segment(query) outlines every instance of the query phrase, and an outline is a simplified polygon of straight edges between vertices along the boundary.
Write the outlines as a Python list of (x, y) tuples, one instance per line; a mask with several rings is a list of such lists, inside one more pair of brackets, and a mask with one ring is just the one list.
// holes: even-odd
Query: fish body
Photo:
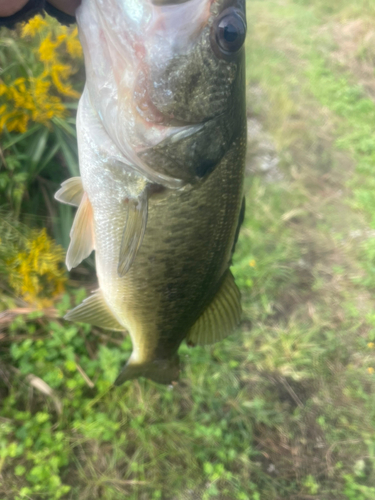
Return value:
[(87, 82), (79, 107), (77, 123), (81, 177), (65, 182), (56, 196), (60, 201), (79, 206), (71, 234), (71, 243), (67, 256), (67, 267), (74, 267), (95, 248), (99, 290), (67, 315), (67, 319), (87, 322), (108, 328), (129, 330), (134, 351), (116, 383), (143, 375), (163, 384), (178, 379), (179, 366), (177, 351), (184, 338), (192, 345), (213, 342), (231, 333), (239, 321), (241, 310), (239, 293), (229, 269), (241, 214), (246, 138), (244, 55), (243, 43), (246, 29), (244, 0), (188, 0), (184, 2), (140, 0), (83, 0), (77, 18), (85, 55)]

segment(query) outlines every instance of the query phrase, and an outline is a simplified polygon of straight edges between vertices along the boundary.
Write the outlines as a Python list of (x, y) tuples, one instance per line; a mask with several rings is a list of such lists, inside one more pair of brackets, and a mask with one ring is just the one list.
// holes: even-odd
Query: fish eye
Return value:
[(229, 8), (223, 12), (216, 22), (215, 33), (216, 42), (221, 52), (225, 55), (230, 55), (238, 52), (243, 45), (246, 37), (246, 23), (245, 21), (237, 9)]

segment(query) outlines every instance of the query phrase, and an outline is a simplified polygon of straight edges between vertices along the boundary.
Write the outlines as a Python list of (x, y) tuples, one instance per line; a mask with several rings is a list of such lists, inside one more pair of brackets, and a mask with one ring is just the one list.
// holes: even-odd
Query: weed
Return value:
[[(241, 330), (221, 343), (206, 348), (181, 346), (182, 371), (180, 384), (172, 388), (158, 386), (147, 380), (134, 381), (114, 390), (112, 383), (131, 351), (130, 338), (83, 325), (69, 324), (60, 319), (66, 310), (82, 300), (85, 290), (69, 290), (52, 309), (41, 313), (12, 315), (12, 306), (0, 320), (0, 394), (1, 398), (0, 437), (1, 498), (61, 498), (74, 500), (171, 499), (267, 499), (368, 500), (375, 496), (375, 414), (374, 410), (375, 326), (373, 303), (375, 250), (373, 232), (373, 172), (374, 148), (371, 125), (375, 117), (372, 97), (348, 67), (336, 63), (337, 37), (332, 27), (363, 15), (374, 19), (373, 4), (366, 0), (333, 2), (294, 0), (254, 0), (248, 3), (249, 34), (248, 43), (249, 120), (259, 124), (258, 142), (272, 142), (275, 161), (263, 169), (248, 165), (246, 218), (234, 258), (233, 271), (242, 293), (244, 316)], [(248, 157), (256, 162), (262, 147)]]

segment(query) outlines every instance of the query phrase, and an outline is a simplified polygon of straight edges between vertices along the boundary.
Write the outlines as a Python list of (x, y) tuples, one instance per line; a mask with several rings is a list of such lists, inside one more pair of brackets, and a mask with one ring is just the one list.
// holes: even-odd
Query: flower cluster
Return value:
[(37, 15), (21, 28), (20, 37), (16, 43), (13, 39), (8, 40), (9, 51), (13, 51), (18, 71), (13, 71), (14, 62), (3, 70), (0, 80), (0, 133), (5, 128), (10, 132), (25, 133), (31, 122), (43, 124), (47, 126), (54, 117), (63, 118), (66, 114), (66, 98), (78, 99), (79, 93), (72, 87), (71, 78), (79, 69), (82, 58), (82, 52), (78, 37), (77, 28), (69, 28), (61, 26), (52, 20)]
[(28, 302), (36, 304), (43, 307), (47, 307), (53, 303), (52, 299), (63, 292), (65, 288), (66, 275), (62, 265), (64, 258), (64, 252), (62, 248), (49, 238), (45, 229), (33, 232), (30, 239), (26, 239), (24, 249), (8, 260), (9, 283), (18, 295)]

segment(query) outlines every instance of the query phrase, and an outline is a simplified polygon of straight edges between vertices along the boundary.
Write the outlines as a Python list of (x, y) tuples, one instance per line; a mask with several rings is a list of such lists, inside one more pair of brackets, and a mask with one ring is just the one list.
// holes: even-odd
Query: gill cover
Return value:
[[(79, 106), (91, 106), (101, 122), (105, 133), (116, 146), (120, 152), (123, 168), (143, 175), (147, 180), (173, 189), (182, 187), (184, 182), (177, 177), (156, 170), (154, 165), (148, 163), (140, 157), (139, 152), (154, 146), (180, 130), (180, 124), (165, 123), (165, 118), (143, 92), (147, 92), (143, 84), (143, 78), (148, 78), (148, 73), (151, 63), (162, 64), (182, 51), (195, 39), (209, 15), (209, 7), (211, 0), (192, 0), (174, 5), (170, 2), (154, 4), (149, 0), (137, 0), (130, 2), (119, 0), (83, 0), (77, 12), (77, 20), (84, 53), (87, 79), (86, 87), (89, 98)], [(134, 99), (135, 89), (138, 89), (138, 102)]]

